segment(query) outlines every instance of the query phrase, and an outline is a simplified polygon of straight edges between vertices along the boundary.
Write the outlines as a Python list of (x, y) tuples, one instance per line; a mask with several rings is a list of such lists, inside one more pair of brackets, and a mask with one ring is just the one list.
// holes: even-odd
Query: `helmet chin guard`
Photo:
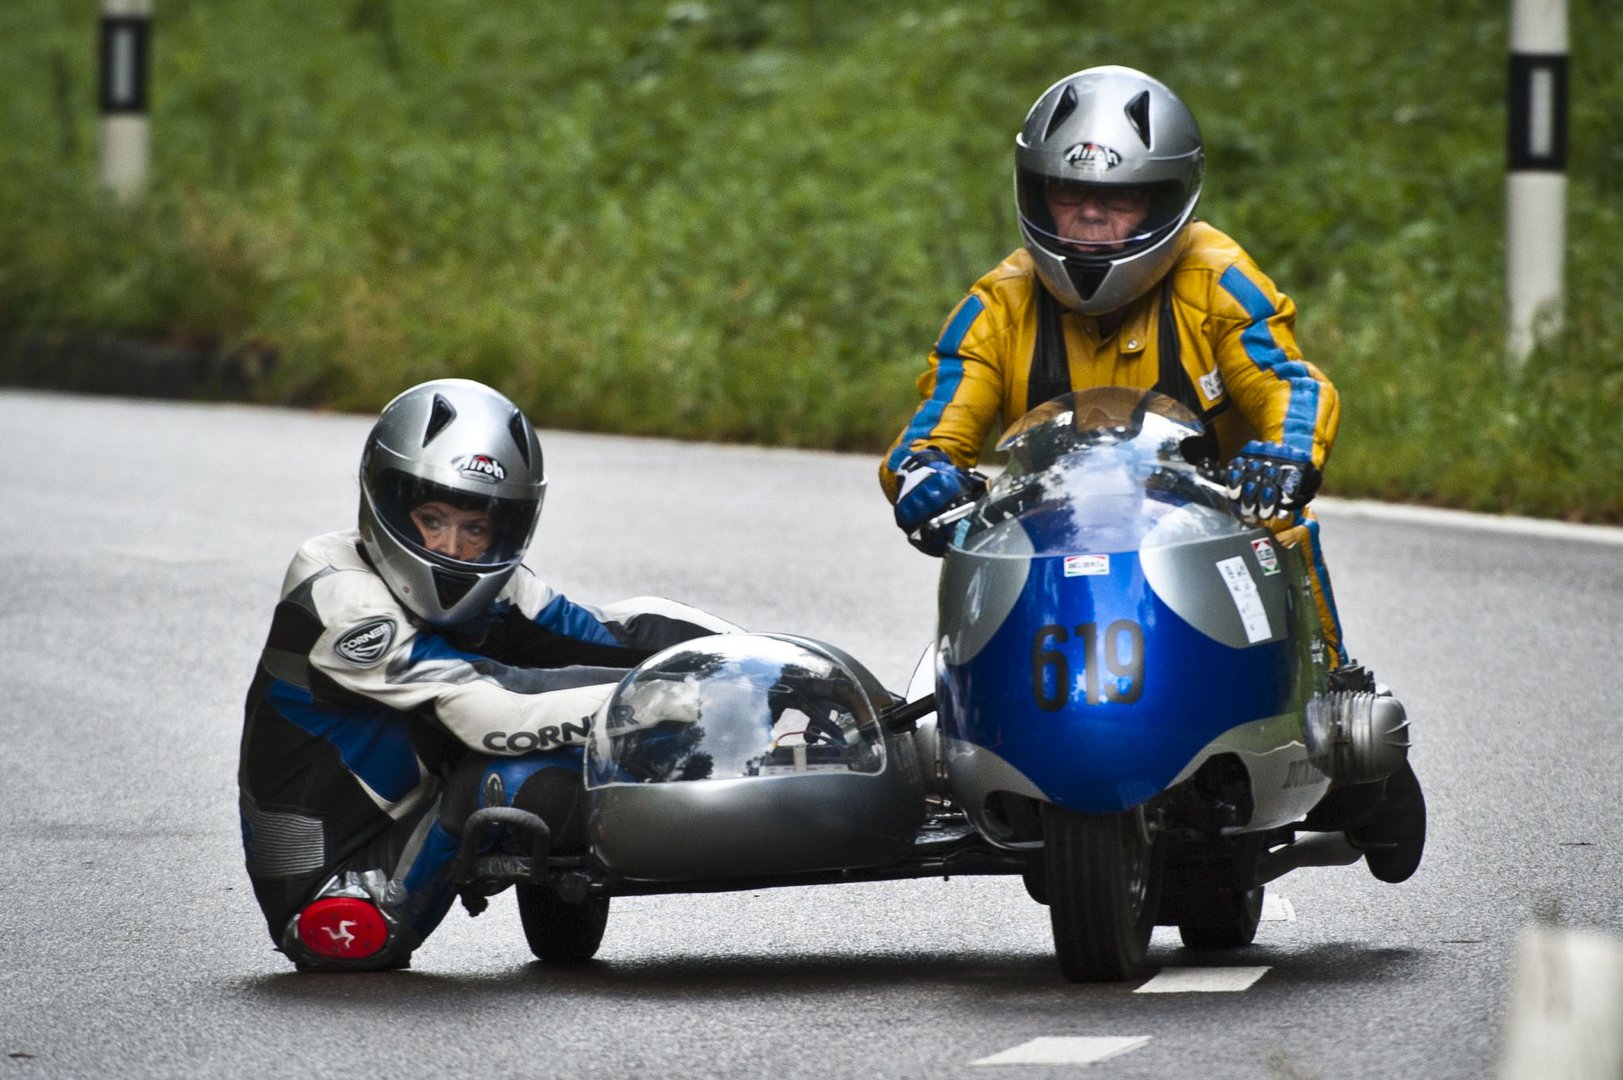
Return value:
[[(368, 557), (397, 600), (415, 615), (434, 626), (452, 626), (477, 616), (495, 601), (524, 556), (539, 516), (546, 485), (541, 448), (530, 422), (509, 399), (481, 383), (460, 379), (444, 379), (421, 384), (402, 393), (384, 408), (366, 441), (360, 468), (359, 530)], [(481, 540), (470, 548), (449, 547), (424, 535), (421, 523), (425, 513), (470, 523)]]
[[(1190, 110), (1167, 86), (1143, 73), (1123, 66), (1086, 68), (1055, 83), (1033, 104), (1015, 141), (1015, 192), (1022, 239), (1044, 284), (1065, 309), (1091, 316), (1116, 310), (1149, 291), (1168, 272), (1180, 253), (1182, 237), (1193, 215), (1202, 185), (1204, 157), (1200, 130)], [(1062, 234), (1051, 209), (1050, 196), (1056, 189), (1081, 185), (1111, 195), (1130, 188), (1148, 196), (1146, 216), (1129, 235), (1114, 243), (1086, 242)]]

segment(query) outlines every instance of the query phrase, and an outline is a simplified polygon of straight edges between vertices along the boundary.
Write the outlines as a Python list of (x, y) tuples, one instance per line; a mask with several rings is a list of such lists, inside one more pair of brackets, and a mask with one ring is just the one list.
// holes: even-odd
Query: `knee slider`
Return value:
[(288, 937), (293, 938), (306, 956), (295, 956), (296, 961), (307, 963), (312, 960), (321, 966), (346, 966), (374, 962), (384, 958), (391, 941), (391, 927), (379, 909), (368, 900), (350, 896), (328, 896), (313, 901), (295, 916)]

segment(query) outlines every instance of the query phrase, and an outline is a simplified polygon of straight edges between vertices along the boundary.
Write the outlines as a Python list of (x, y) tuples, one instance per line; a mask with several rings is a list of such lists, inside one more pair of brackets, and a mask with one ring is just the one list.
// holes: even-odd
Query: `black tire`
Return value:
[(574, 903), (564, 901), (549, 887), (519, 883), (515, 888), (522, 926), (532, 953), (540, 960), (555, 964), (584, 964), (594, 957), (602, 941), (610, 906), (610, 897), (604, 894), (590, 895), (584, 900)]
[(1161, 881), (1161, 845), (1146, 835), (1141, 810), (1105, 815), (1085, 815), (1044, 803), (1043, 814), (1045, 884), (1058, 964), (1067, 982), (1104, 982), (1131, 979), (1142, 973), (1158, 910)]
[(1179, 922), (1178, 929), (1182, 942), (1187, 948), (1216, 950), (1242, 948), (1253, 944), (1260, 921), (1265, 891), (1264, 887), (1260, 886), (1247, 891), (1225, 888), (1213, 892), (1203, 900), (1199, 917), (1187, 922)]

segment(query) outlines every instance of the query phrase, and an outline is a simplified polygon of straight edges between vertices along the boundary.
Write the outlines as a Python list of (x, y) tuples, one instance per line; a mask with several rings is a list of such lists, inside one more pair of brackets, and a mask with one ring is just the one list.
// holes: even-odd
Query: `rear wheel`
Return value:
[(1195, 949), (1233, 949), (1248, 946), (1253, 943), (1259, 925), (1265, 893), (1264, 887), (1259, 886), (1249, 890), (1238, 890), (1231, 887), (1215, 889), (1201, 900), (1199, 913), (1177, 924), (1183, 945)]
[(1043, 804), (1044, 873), (1057, 959), (1063, 976), (1071, 982), (1098, 982), (1130, 979), (1142, 973), (1159, 903), (1161, 870), (1160, 845), (1150, 838), (1142, 809), (1107, 815), (1080, 814), (1049, 804)]
[(611, 898), (604, 894), (589, 895), (580, 902), (565, 902), (549, 887), (530, 884), (518, 884), (515, 889), (523, 929), (532, 953), (540, 960), (556, 964), (580, 964), (591, 960), (599, 948), (605, 930)]

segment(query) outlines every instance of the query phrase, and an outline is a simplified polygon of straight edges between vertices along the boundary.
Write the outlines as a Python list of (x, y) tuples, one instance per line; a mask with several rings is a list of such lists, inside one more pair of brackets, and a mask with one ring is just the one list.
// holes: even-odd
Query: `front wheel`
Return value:
[(582, 964), (592, 959), (599, 947), (606, 928), (610, 899), (606, 894), (589, 895), (579, 903), (562, 900), (550, 887), (520, 883), (515, 888), (522, 926), (532, 953), (540, 960), (556, 964)]
[(1063, 976), (1071, 982), (1099, 982), (1131, 979), (1142, 973), (1159, 904), (1161, 880), (1161, 846), (1149, 833), (1142, 808), (1115, 814), (1097, 815), (1083, 814), (1043, 804), (1044, 874), (1057, 960)]

